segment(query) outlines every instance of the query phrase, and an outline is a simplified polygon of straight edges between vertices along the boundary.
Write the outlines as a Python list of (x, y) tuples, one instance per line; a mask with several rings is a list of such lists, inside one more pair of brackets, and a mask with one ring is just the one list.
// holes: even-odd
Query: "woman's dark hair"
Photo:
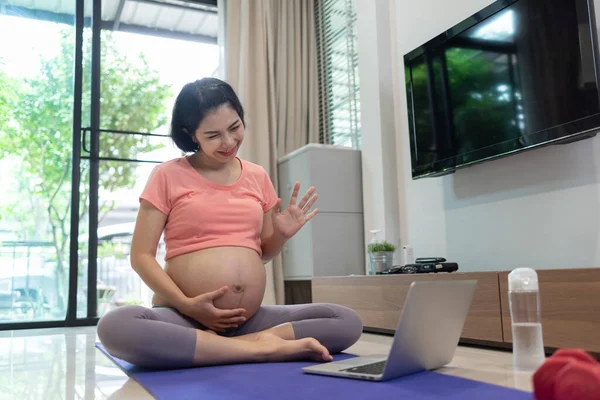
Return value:
[(199, 150), (199, 145), (192, 140), (193, 135), (201, 122), (207, 114), (224, 105), (229, 105), (236, 111), (245, 127), (243, 108), (233, 88), (227, 83), (221, 80), (214, 78), (204, 78), (185, 85), (177, 97), (174, 105), (171, 124), (170, 136), (178, 148), (185, 152), (194, 152)]

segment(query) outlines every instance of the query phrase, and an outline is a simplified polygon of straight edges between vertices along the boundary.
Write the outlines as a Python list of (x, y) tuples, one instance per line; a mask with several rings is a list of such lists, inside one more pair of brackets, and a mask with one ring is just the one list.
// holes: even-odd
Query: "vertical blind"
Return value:
[(361, 149), (360, 114), (359, 81), (355, 4), (353, 0), (315, 0), (315, 15), (319, 93), (319, 108), (320, 114), (319, 129), (320, 143), (350, 147), (356, 149)]

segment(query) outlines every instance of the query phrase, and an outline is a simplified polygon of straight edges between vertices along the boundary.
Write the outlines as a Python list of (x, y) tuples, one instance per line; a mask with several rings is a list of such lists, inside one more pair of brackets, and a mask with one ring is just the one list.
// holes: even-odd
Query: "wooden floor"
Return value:
[[(124, 399), (131, 400), (152, 398), (138, 383), (130, 379), (94, 346), (97, 339), (95, 327), (33, 330), (0, 331), (0, 399), (38, 399), (42, 400), (61, 399)], [(531, 375), (526, 373), (517, 373), (513, 371), (511, 363), (511, 353), (492, 350), (464, 347), (459, 347), (451, 364), (437, 371), (447, 374), (470, 378), (499, 385), (518, 388), (527, 391), (531, 390)], [(392, 337), (387, 335), (364, 334), (361, 338), (348, 352), (360, 355), (385, 354), (390, 348)]]

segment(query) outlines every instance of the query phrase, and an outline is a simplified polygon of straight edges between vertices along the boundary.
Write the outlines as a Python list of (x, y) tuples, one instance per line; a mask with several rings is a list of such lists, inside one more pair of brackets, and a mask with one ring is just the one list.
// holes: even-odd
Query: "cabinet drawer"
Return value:
[(317, 215), (312, 221), (313, 276), (342, 276), (354, 274), (365, 275), (365, 254), (363, 224), (363, 214), (345, 213), (324, 213)]
[(299, 195), (300, 199), (310, 186), (315, 186), (319, 199), (316, 205), (322, 212), (363, 213), (361, 152), (349, 149), (323, 148), (316, 147), (300, 151), (288, 158), (284, 159), (278, 163), (278, 177), (279, 195), (282, 199), (282, 206), (285, 208), (289, 202), (294, 184), (299, 181), (301, 185)]
[(309, 221), (304, 227), (285, 244), (282, 250), (282, 257), (284, 280), (293, 280), (310, 279), (313, 274), (313, 242), (312, 227), (313, 221)]
[(310, 169), (308, 161), (308, 154), (305, 152), (278, 164), (278, 191), (279, 196), (282, 200), (282, 209), (285, 209), (289, 203), (294, 185), (296, 182), (300, 182), (299, 200), (313, 183), (310, 174)]

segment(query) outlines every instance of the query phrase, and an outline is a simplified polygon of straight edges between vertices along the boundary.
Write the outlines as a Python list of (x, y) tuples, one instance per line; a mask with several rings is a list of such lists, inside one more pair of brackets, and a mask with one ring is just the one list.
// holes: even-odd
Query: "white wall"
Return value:
[(371, 230), (381, 230), (378, 237), (400, 246), (400, 231), (398, 187), (396, 147), (394, 93), (394, 76), (395, 54), (391, 51), (394, 40), (390, 33), (393, 21), (390, 17), (390, 5), (388, 0), (356, 0), (360, 93), (361, 102), (362, 152), (362, 167), (365, 246), (372, 240)]
[[(398, 207), (401, 243), (414, 246), (416, 256), (442, 256), (459, 263), (461, 271), (507, 270), (519, 266), (528, 266), (536, 268), (600, 267), (600, 137), (576, 143), (533, 150), (503, 159), (489, 162), (459, 171), (449, 176), (412, 181), (410, 174), (410, 158), (402, 55), (489, 4), (490, 0), (456, 0), (449, 8), (446, 0), (393, 1), (389, 3), (391, 20), (394, 83), (395, 135), (398, 175), (395, 183), (399, 193)], [(368, 98), (361, 98), (361, 108), (370, 112), (371, 105)], [(367, 142), (373, 133), (363, 128), (363, 143)], [(376, 159), (377, 155), (370, 148), (368, 158)], [(372, 211), (365, 209), (365, 220)], [(377, 23), (370, 28), (377, 30)], [(388, 180), (385, 185), (395, 184)]]

